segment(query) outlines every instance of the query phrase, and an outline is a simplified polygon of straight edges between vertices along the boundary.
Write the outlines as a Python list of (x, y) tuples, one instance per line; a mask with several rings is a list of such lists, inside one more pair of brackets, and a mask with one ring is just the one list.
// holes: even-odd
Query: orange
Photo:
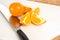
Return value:
[(39, 16), (40, 8), (38, 7), (36, 8), (35, 8), (31, 14), (31, 19), (32, 23), (37, 25), (45, 23), (47, 21), (43, 18), (41, 17), (37, 17)]
[(12, 15), (15, 16), (21, 16), (24, 12), (24, 7), (21, 3), (15, 2), (13, 3), (9, 6), (9, 10)]
[(25, 6), (23, 7), (25, 8), (24, 11), (25, 13), (33, 10), (32, 9), (32, 8)]
[(36, 8), (35, 8), (33, 12), (37, 14), (41, 13), (40, 12), (40, 8), (38, 7)]
[(31, 14), (31, 19), (32, 23), (38, 25), (42, 24), (46, 22), (46, 20), (42, 18), (38, 18), (37, 15), (37, 13), (36, 15), (33, 11)]
[(20, 25), (18, 17), (12, 16), (9, 18), (9, 21), (12, 25), (13, 27), (17, 28), (21, 26), (21, 23)]
[(30, 12), (27, 12), (25, 15), (24, 14), (20, 20), (20, 23), (24, 25), (29, 25), (31, 23)]

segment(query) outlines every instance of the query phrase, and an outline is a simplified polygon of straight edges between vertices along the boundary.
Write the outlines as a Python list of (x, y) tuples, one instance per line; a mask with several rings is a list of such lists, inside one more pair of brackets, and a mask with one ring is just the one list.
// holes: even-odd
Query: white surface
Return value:
[[(41, 11), (40, 13), (40, 17), (41, 17), (45, 18), (47, 22), (46, 23), (42, 25), (36, 26), (32, 24), (28, 26), (24, 27), (21, 27), (21, 28), (26, 34), (29, 38), (31, 40), (53, 40), (51, 39), (58, 35), (60, 35), (60, 7), (59, 6), (55, 6), (46, 4), (33, 2), (25, 1), (21, 1), (17, 0), (20, 2), (25, 5), (30, 7), (34, 9), (36, 7), (40, 7)], [(10, 3), (8, 0), (6, 4), (5, 2), (6, 7), (8, 7), (11, 2), (14, 2), (10, 0)], [(9, 13), (9, 12), (5, 14), (8, 14), (10, 17)], [(5, 11), (6, 12), (8, 11), (4, 10), (3, 13)], [(3, 4), (4, 4), (3, 0), (2, 3)], [(3, 32), (4, 27), (2, 30)], [(6, 32), (5, 30), (4, 32)], [(1, 32), (0, 34), (2, 34)], [(2, 9), (3, 9), (3, 8), (2, 7)], [(8, 16), (8, 18), (9, 18), (9, 17)], [(7, 29), (6, 28), (6, 30), (7, 30)], [(12, 31), (12, 30), (11, 29), (11, 31)]]
[[(11, 26), (4, 17), (1, 13), (1, 12), (5, 13), (4, 16), (6, 13), (9, 13), (8, 9), (4, 6), (0, 4), (0, 12), (1, 10), (0, 15), (0, 40), (20, 40), (20, 39), (17, 35), (15, 31), (13, 30)], [(7, 15), (6, 17), (8, 17)], [(3, 8), (3, 9), (2, 10), (2, 8)], [(5, 11), (4, 12), (4, 10), (5, 10)], [(6, 11), (8, 12), (5, 12)], [(9, 15), (10, 14), (8, 14), (8, 15)]]

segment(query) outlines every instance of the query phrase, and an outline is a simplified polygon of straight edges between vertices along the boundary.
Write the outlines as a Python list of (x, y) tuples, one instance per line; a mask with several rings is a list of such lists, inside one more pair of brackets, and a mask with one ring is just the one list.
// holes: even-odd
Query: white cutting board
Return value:
[[(26, 34), (29, 37), (30, 40), (52, 40), (55, 37), (57, 36), (60, 35), (60, 6), (50, 5), (49, 4), (44, 4), (44, 3), (37, 3), (38, 2), (24, 1), (22, 0), (22, 1), (21, 0), (13, 0), (13, 1), (12, 0), (9, 1), (7, 0), (7, 3), (6, 0), (5, 1), (1, 1), (2, 4), (4, 4), (8, 8), (10, 3), (14, 2), (14, 1), (17, 1), (23, 4), (22, 4), (30, 7), (33, 8), (33, 9), (37, 7), (40, 7), (41, 10), (40, 12), (40, 17), (42, 17), (46, 19), (46, 23), (42, 25), (36, 26), (32, 24), (28, 26), (25, 26), (25, 27), (22, 26), (22, 27), (20, 27)], [(5, 15), (7, 15), (6, 17), (7, 17), (8, 20), (10, 16), (10, 14), (6, 12), (6, 14)], [(5, 30), (4, 32), (6, 32)], [(1, 32), (0, 34), (2, 34)], [(3, 9), (3, 8), (2, 8)], [(6, 10), (5, 10), (6, 11)], [(8, 15), (7, 14), (8, 14)], [(8, 16), (8, 17), (7, 16)], [(3, 29), (2, 29), (3, 30)], [(12, 31), (12, 30), (11, 30)]]

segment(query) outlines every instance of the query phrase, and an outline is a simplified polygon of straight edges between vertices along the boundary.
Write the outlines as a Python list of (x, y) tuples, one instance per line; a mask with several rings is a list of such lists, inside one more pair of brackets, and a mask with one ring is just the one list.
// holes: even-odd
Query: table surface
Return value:
[(31, 1), (41, 2), (45, 3), (52, 4), (60, 6), (60, 0), (33, 0)]

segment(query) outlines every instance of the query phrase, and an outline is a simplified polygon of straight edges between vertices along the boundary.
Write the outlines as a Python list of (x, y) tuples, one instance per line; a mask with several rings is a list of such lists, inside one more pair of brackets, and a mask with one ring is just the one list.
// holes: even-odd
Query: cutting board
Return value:
[(60, 0), (30, 0), (33, 1), (40, 2), (50, 4), (52, 4), (60, 6)]
[[(46, 23), (42, 25), (38, 25), (38, 26), (32, 24), (28, 26), (21, 26), (20, 29), (22, 29), (26, 35), (27, 35), (30, 40), (51, 40), (55, 37), (59, 35), (60, 35), (60, 6), (58, 6), (47, 4), (35, 2), (29, 1), (27, 1), (23, 0), (25, 1), (21, 0), (12, 0), (14, 1), (10, 0), (10, 1), (7, 0), (7, 1), (8, 2), (4, 1), (5, 2), (1, 1), (2, 5), (3, 4), (8, 8), (11, 3), (14, 2), (19, 2), (26, 6), (31, 7), (33, 9), (37, 7), (40, 7), (40, 15), (38, 16), (45, 18), (46, 19)], [(7, 18), (8, 20), (11, 15), (10, 13), (7, 13), (6, 9), (5, 11), (6, 13), (5, 14)], [(5, 30), (4, 32), (6, 32)], [(2, 34), (1, 32), (0, 34)], [(2, 7), (2, 9), (3, 9), (3, 8)], [(3, 10), (3, 12), (4, 12), (4, 11)], [(8, 15), (7, 16), (7, 14), (8, 14)], [(11, 29), (11, 31), (12, 31), (12, 30)]]

